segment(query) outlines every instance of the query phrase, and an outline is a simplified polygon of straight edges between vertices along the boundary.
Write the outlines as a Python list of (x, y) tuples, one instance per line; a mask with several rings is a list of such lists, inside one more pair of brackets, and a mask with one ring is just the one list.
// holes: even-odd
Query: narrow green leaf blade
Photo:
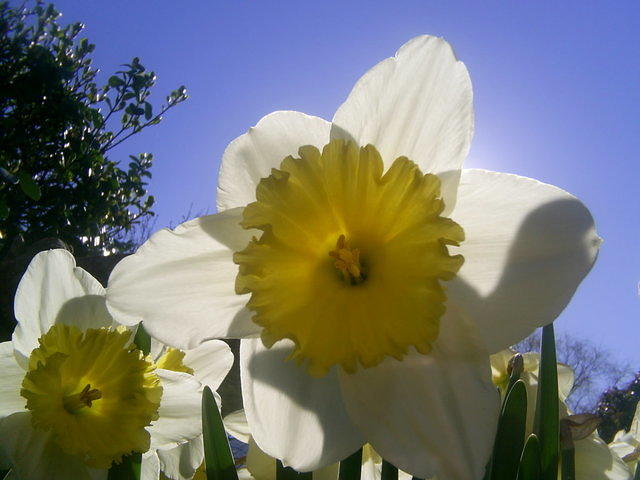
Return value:
[(561, 454), (561, 480), (576, 480), (575, 471), (575, 448), (568, 448), (566, 449), (562, 449)]
[(523, 380), (516, 380), (506, 397), (499, 420), (494, 447), (491, 480), (512, 480), (516, 477), (525, 441), (527, 402), (526, 388)]
[(557, 371), (557, 365), (553, 324), (544, 326), (542, 332), (541, 355), (539, 373), (536, 411), (534, 432), (540, 440), (541, 480), (557, 480), (558, 472), (559, 448), (559, 405)]
[(340, 462), (339, 471), (339, 480), (360, 480), (361, 476), (362, 454), (362, 447), (345, 459)]
[(202, 399), (202, 411), (203, 433), (206, 473), (207, 480), (238, 480), (236, 469), (220, 413), (212, 391), (208, 386), (205, 386)]
[(540, 480), (541, 476), (540, 455), (540, 448), (539, 441), (536, 435), (532, 434), (529, 437), (525, 445), (520, 462), (517, 478), (517, 480)]
[(141, 453), (134, 453), (124, 457), (119, 464), (114, 463), (109, 470), (108, 475), (108, 480), (139, 480), (141, 473)]
[(137, 347), (146, 355), (148, 355), (150, 351), (151, 345), (151, 341), (150, 337), (146, 331), (141, 323), (137, 326), (137, 330), (134, 338), (134, 342)]
[(280, 460), (277, 460), (276, 467), (276, 480), (312, 480), (312, 472), (298, 472), (293, 469), (289, 467), (285, 467)]
[(381, 476), (381, 480), (398, 480), (398, 470), (396, 467), (385, 460), (383, 460), (382, 467)]

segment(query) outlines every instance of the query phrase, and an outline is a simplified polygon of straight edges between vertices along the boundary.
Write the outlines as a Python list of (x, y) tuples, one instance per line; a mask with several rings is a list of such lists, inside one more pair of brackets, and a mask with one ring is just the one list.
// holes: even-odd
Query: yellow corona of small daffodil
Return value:
[[(632, 474), (619, 455), (604, 442), (595, 430), (582, 438), (574, 440), (576, 479), (585, 480), (631, 480)], [(526, 438), (533, 432), (533, 424), (537, 400), (538, 378), (538, 372), (540, 361), (540, 354), (532, 352), (522, 353), (524, 367), (520, 377), (525, 384), (527, 395), (527, 417)], [(493, 382), (500, 390), (502, 395), (505, 396), (509, 377), (508, 368), (509, 362), (517, 352), (511, 349), (506, 349), (491, 356), (491, 362)], [(568, 417), (571, 413), (566, 403), (567, 398), (570, 394), (574, 383), (574, 371), (567, 365), (558, 362), (557, 369), (560, 419)]]
[(216, 213), (155, 234), (133, 255), (123, 260), (110, 275), (107, 298), (110, 310), (129, 325), (143, 320), (153, 336), (178, 348), (193, 348), (207, 338), (241, 337), (240, 361), (244, 405), (254, 440), (263, 451), (300, 471), (312, 471), (340, 460), (368, 442), (387, 460), (417, 477), (468, 480), (482, 477), (491, 449), (500, 401), (490, 379), (488, 354), (502, 350), (558, 316), (594, 262), (600, 241), (590, 214), (581, 202), (561, 189), (527, 178), (482, 170), (462, 170), (473, 133), (472, 91), (468, 71), (443, 39), (423, 35), (408, 42), (395, 55), (372, 68), (357, 83), (331, 121), (291, 111), (273, 112), (228, 145), (221, 162)]
[(106, 479), (109, 467), (129, 453), (176, 447), (197, 437), (202, 432), (199, 417), (202, 386), (192, 375), (164, 369), (172, 363), (171, 355), (160, 368), (150, 356), (145, 356), (132, 342), (134, 332), (116, 323), (106, 309), (103, 287), (90, 274), (76, 266), (73, 256), (65, 250), (51, 250), (35, 256), (21, 280), (15, 298), (15, 313), (18, 323), (11, 342), (0, 343), (0, 459), (7, 461), (17, 478), (24, 480)]

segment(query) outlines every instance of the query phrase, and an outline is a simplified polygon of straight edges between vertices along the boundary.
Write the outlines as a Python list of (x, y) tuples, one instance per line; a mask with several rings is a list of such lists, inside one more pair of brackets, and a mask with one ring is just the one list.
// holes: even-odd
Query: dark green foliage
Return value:
[(555, 346), (555, 338), (553, 324), (549, 324), (542, 328), (541, 356), (538, 377), (539, 381), (537, 395), (534, 431), (540, 443), (541, 480), (557, 480), (559, 455), (559, 412), (558, 393), (557, 364)]
[(602, 394), (598, 403), (598, 407), (594, 413), (601, 417), (602, 421), (598, 428), (598, 432), (602, 439), (608, 443), (612, 441), (616, 433), (621, 430), (627, 430), (630, 428), (640, 396), (640, 373), (637, 373), (633, 381), (623, 388), (613, 388), (608, 390)]
[(130, 155), (126, 170), (106, 155), (110, 150), (146, 127), (159, 123), (164, 112), (186, 99), (185, 88), (181, 87), (170, 94), (159, 111), (155, 112), (148, 98), (155, 83), (155, 74), (149, 71), (135, 58), (112, 76), (104, 87), (96, 84), (97, 69), (93, 68), (90, 55), (95, 46), (78, 37), (83, 27), (79, 22), (64, 26), (58, 25), (59, 14), (53, 6), (38, 2), (29, 7), (11, 7), (8, 2), (0, 2), (0, 259), (6, 256), (12, 244), (21, 240), (28, 244), (46, 237), (61, 238), (78, 256), (114, 250), (125, 251), (132, 247), (123, 237), (142, 219), (154, 213), (150, 210), (155, 200), (145, 192), (152, 162), (152, 154)]
[(290, 467), (285, 467), (280, 460), (277, 460), (276, 465), (276, 480), (312, 480), (313, 473), (309, 472), (298, 472)]
[(205, 386), (202, 398), (202, 415), (203, 437), (205, 459), (206, 475), (207, 480), (238, 480), (235, 464), (230, 448), (221, 415), (213, 393), (209, 387)]
[(523, 381), (517, 380), (508, 391), (502, 409), (498, 425), (491, 468), (491, 479), (496, 480), (512, 480), (516, 478), (521, 456), (525, 442), (525, 436), (527, 412), (527, 403), (526, 388)]
[(142, 453), (134, 453), (124, 457), (120, 463), (114, 463), (112, 467), (109, 469), (108, 476), (108, 480), (140, 480), (141, 468)]
[(362, 447), (345, 459), (340, 462), (339, 471), (339, 480), (360, 480), (361, 476), (362, 454)]

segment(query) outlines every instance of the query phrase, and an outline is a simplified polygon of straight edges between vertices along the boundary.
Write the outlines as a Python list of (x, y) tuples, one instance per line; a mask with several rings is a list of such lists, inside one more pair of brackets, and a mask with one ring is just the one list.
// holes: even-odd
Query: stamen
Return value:
[(86, 407), (91, 407), (93, 401), (102, 398), (102, 392), (97, 389), (92, 389), (90, 384), (87, 384), (80, 393), (75, 394), (64, 397), (63, 401), (64, 407), (68, 412), (73, 414)]
[(345, 281), (351, 284), (361, 283), (364, 279), (363, 269), (360, 260), (360, 251), (356, 248), (351, 248), (343, 233), (337, 240), (336, 250), (329, 252), (329, 256), (336, 259), (334, 265), (341, 273)]

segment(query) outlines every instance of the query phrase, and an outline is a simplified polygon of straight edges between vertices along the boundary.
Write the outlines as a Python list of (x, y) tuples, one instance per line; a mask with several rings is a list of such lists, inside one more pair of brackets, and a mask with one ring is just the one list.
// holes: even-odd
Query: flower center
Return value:
[(256, 201), (244, 208), (242, 227), (262, 230), (262, 234), (233, 257), (239, 268), (235, 292), (252, 294), (246, 306), (254, 312), (253, 320), (262, 327), (262, 341), (269, 347), (281, 339), (291, 339), (296, 345), (291, 357), (306, 365), (310, 374), (321, 377), (334, 365), (340, 365), (346, 372), (354, 372), (358, 366), (372, 367), (388, 356), (401, 360), (411, 347), (426, 355), (437, 337), (440, 319), (445, 311), (446, 297), (442, 281), (453, 279), (463, 262), (461, 255), (450, 256), (448, 245), (459, 245), (465, 234), (458, 224), (440, 215), (444, 208), (438, 176), (423, 173), (406, 157), (397, 158), (387, 171), (377, 150), (371, 145), (360, 148), (352, 143), (334, 139), (320, 151), (312, 146), (300, 147), (299, 158), (287, 157), (271, 175), (261, 180), (256, 190)]
[(80, 393), (64, 396), (63, 401), (64, 409), (73, 414), (86, 407), (91, 407), (93, 401), (102, 398), (102, 392), (97, 389), (92, 389), (90, 384), (87, 384)]
[(343, 280), (349, 284), (356, 284), (361, 283), (364, 279), (364, 274), (362, 266), (360, 262), (360, 253), (359, 249), (350, 247), (344, 235), (340, 235), (336, 245), (336, 249), (329, 252), (329, 256), (335, 259), (334, 266), (341, 272)]
[(39, 339), (40, 346), (32, 351), (29, 360), (29, 367), (22, 384), (21, 394), (27, 401), (26, 408), (30, 411), (34, 428), (52, 432), (52, 439), (67, 453), (79, 456), (89, 467), (106, 468), (132, 451), (143, 452), (149, 448), (149, 434), (144, 428), (157, 418), (162, 390), (153, 364), (130, 342), (131, 334), (127, 330), (90, 329), (82, 331), (75, 327), (57, 324)]

